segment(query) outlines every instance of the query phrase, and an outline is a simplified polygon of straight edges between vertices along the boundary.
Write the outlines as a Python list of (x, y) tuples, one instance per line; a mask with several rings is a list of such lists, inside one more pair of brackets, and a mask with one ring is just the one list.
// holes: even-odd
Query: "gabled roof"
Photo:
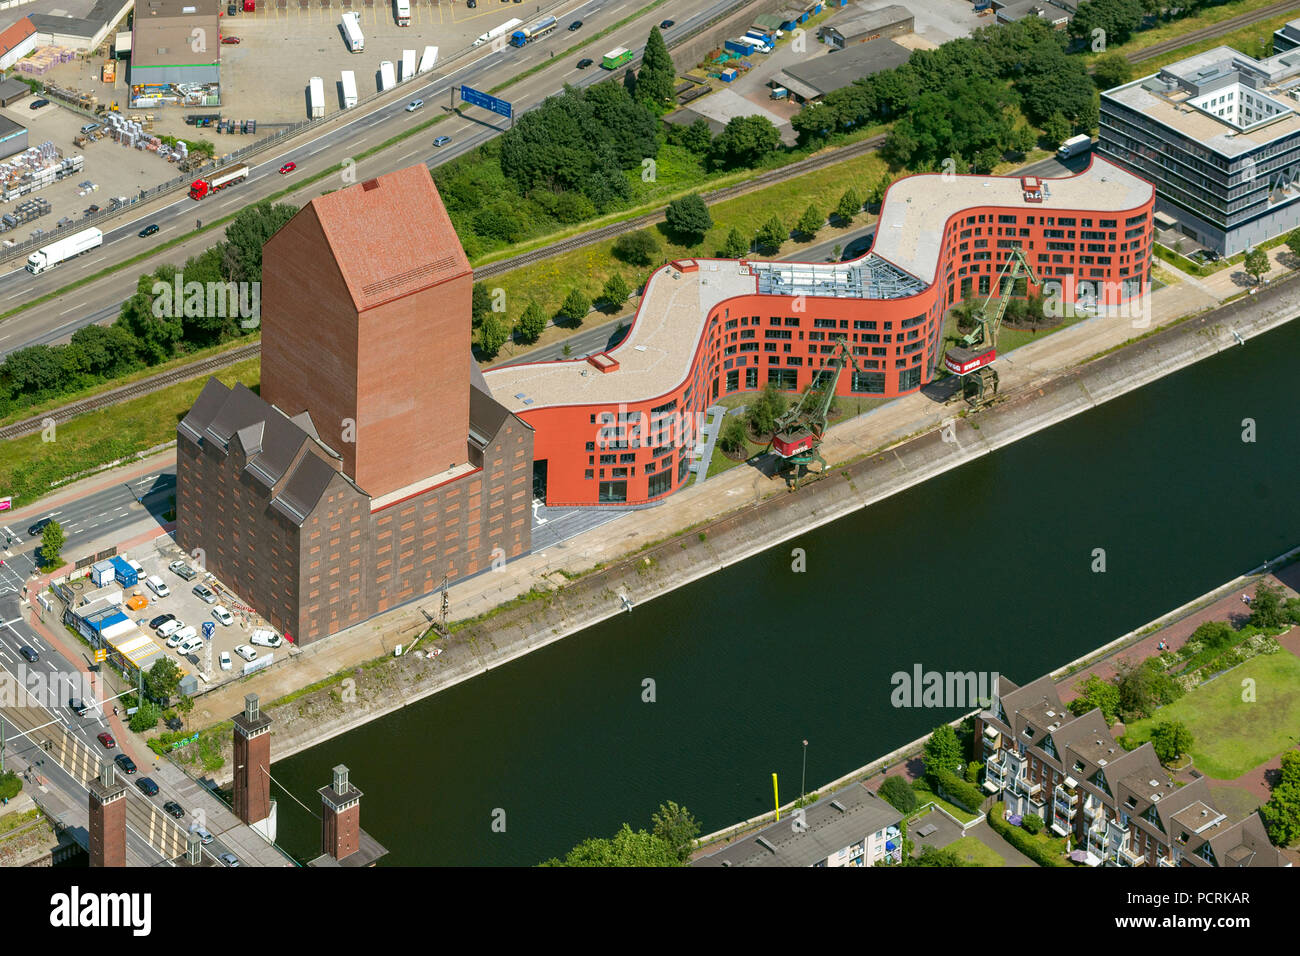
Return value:
[(36, 29), (29, 17), (25, 16), (0, 33), (0, 56), (5, 55), (36, 33)]

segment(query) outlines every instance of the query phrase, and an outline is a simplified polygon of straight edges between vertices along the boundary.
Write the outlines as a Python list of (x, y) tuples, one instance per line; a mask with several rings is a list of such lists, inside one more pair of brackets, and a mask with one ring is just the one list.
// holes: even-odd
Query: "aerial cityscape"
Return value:
[(1300, 5), (1256, 0), (660, 0), (633, 6), (605, 0), (21, 0), (0, 11), (0, 672), (0, 866), (41, 870), (52, 926), (160, 926), (174, 914), (106, 916), (116, 868), (368, 868), (471, 866), (1057, 868), (1202, 870), (1194, 883), (1155, 873), (1105, 888), (1096, 927), (1250, 928), (1277, 910), (1217, 871), (1290, 867), (1300, 858), (1300, 532), (1289, 483), (1300, 442), (1291, 389), (1300, 298)]

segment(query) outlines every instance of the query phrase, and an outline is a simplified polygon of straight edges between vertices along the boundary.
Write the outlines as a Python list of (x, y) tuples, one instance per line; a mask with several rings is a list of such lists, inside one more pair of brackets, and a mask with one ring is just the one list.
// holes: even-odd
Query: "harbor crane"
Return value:
[(827, 419), (834, 400), (839, 379), (844, 367), (849, 366), (858, 371), (858, 366), (843, 338), (839, 338), (837, 351), (811, 385), (800, 397), (798, 402), (781, 415), (777, 422), (769, 447), (779, 457), (778, 472), (784, 475), (791, 491), (797, 489), (801, 470), (806, 469), (814, 462), (818, 463), (818, 472), (825, 472), (827, 464), (819, 451), (827, 426)]
[(996, 357), (997, 335), (1015, 285), (1020, 278), (1027, 278), (1034, 285), (1039, 285), (1039, 280), (1022, 248), (1015, 245), (999, 273), (996, 286), (982, 305), (972, 316), (975, 325), (971, 332), (962, 338), (960, 345), (950, 348), (945, 355), (945, 369), (962, 377), (963, 397), (975, 409), (993, 402), (998, 390), (998, 372), (991, 366)]

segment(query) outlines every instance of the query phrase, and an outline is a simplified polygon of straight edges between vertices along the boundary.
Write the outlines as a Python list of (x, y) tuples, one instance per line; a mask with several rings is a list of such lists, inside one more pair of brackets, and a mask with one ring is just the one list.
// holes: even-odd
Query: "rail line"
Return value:
[(1291, 9), (1300, 12), (1300, 7), (1292, 0), (1285, 0), (1277, 3), (1232, 17), (1220, 22), (1155, 44), (1142, 50), (1126, 55), (1126, 59), (1131, 63), (1136, 64), (1162, 55), (1170, 51), (1267, 19)]

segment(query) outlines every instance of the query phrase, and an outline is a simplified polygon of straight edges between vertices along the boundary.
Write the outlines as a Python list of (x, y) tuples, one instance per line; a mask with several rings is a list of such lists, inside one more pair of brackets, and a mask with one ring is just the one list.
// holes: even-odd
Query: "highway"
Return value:
[[(588, 0), (564, 5), (555, 14), (564, 23), (575, 17), (585, 21), (582, 30), (573, 34), (563, 30), (535, 44), (495, 52), (485, 44), (429, 82), (400, 86), (389, 102), (279, 150), (272, 148), (254, 158), (250, 179), (198, 202), (181, 193), (153, 204), (151, 208), (129, 210), (118, 225), (106, 230), (102, 248), (35, 277), (26, 271), (20, 259), (9, 263), (14, 267), (0, 276), (0, 313), (14, 308), (25, 299), (42, 296), (194, 229), (196, 221), (229, 215), (290, 185), (293, 176), (312, 175), (324, 168), (331, 168), (423, 121), (435, 110), (449, 111), (453, 86), (470, 85), (485, 92), (517, 72), (543, 62), (575, 42), (625, 17), (633, 7), (629, 0)], [(43, 303), (0, 323), (0, 356), (29, 345), (63, 341), (82, 325), (112, 322), (123, 300), (134, 293), (138, 277), (164, 263), (180, 263), (222, 238), (211, 231), (139, 263)], [(677, 22), (664, 33), (669, 45), (735, 5), (738, 0), (673, 0), (623, 26), (554, 67), (542, 70), (496, 95), (511, 100), (518, 115), (569, 85), (583, 88), (612, 76), (597, 65), (581, 71), (575, 68), (578, 59), (621, 45), (640, 51), (651, 26), (668, 17)], [(469, 152), (506, 129), (510, 121), (477, 108), (467, 108), (470, 118), (455, 116), (357, 163), (350, 180), (323, 180), (280, 200), (301, 205), (325, 191), (421, 162), (432, 167)], [(425, 100), (425, 110), (407, 114), (404, 106), (415, 97)], [(150, 223), (159, 225), (159, 232), (146, 240), (137, 236)], [(434, 137), (448, 135), (453, 141), (440, 149), (432, 146)], [(299, 168), (283, 177), (277, 170), (290, 161)]]

